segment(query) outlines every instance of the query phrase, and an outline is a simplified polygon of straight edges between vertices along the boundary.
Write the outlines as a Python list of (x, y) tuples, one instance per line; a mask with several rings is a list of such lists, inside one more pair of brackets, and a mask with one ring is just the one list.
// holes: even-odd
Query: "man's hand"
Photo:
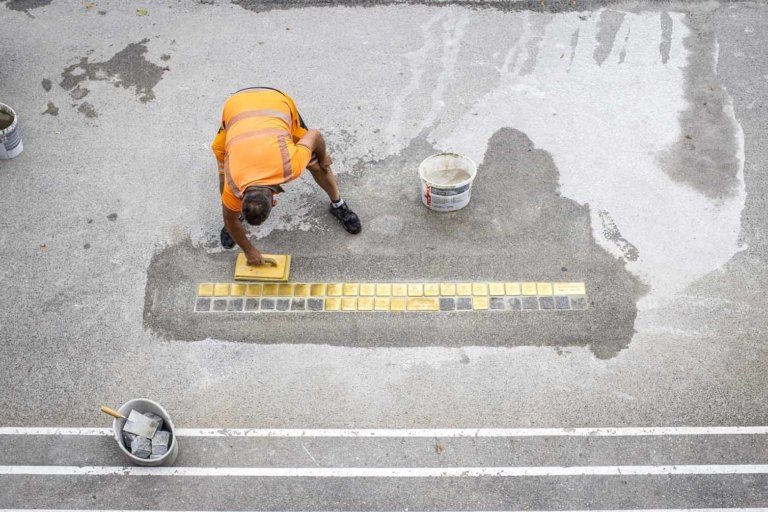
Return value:
[(257, 266), (265, 264), (262, 254), (255, 247), (251, 246), (250, 248), (244, 251), (248, 265)]

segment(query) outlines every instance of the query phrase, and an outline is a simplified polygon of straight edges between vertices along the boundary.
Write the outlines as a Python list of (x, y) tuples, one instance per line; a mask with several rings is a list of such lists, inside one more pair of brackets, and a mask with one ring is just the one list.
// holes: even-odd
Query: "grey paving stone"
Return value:
[(443, 311), (452, 311), (456, 309), (455, 299), (453, 298), (440, 298), (440, 310)]
[(213, 305), (212, 310), (215, 311), (226, 311), (228, 306), (227, 300), (225, 299), (216, 299), (213, 301)]
[(311, 298), (307, 300), (307, 309), (311, 311), (323, 311), (324, 307), (324, 303), (323, 299)]
[(151, 453), (151, 440), (144, 437), (136, 436), (133, 440), (130, 449), (131, 453), (135, 456), (141, 458), (148, 458)]
[(229, 302), (228, 307), (228, 311), (242, 311), (244, 302), (243, 299), (231, 299)]
[(570, 306), (569, 301), (567, 296), (559, 296), (555, 297), (555, 303), (556, 309), (570, 309)]
[(275, 299), (267, 298), (262, 298), (260, 304), (261, 310), (274, 310), (275, 308)]
[(501, 310), (505, 309), (505, 299), (502, 297), (491, 297), (489, 302), (489, 306), (491, 310)]
[(456, 309), (459, 310), (471, 310), (472, 308), (472, 299), (469, 297), (461, 297), (456, 299)]
[(539, 301), (541, 309), (547, 309), (545, 310), (555, 309), (555, 304), (554, 297), (539, 297)]
[(169, 448), (170, 444), (170, 431), (162, 431), (158, 430), (151, 441), (151, 451), (150, 458), (152, 459), (159, 458), (166, 454)]
[(255, 311), (259, 309), (259, 299), (250, 298), (245, 300), (245, 310), (248, 311)]
[(584, 310), (588, 308), (588, 304), (587, 297), (571, 297), (570, 299), (571, 305), (571, 309), (578, 310)]
[(278, 299), (276, 302), (276, 309), (279, 311), (285, 311), (289, 310), (291, 301), (290, 299)]
[(207, 298), (197, 298), (195, 306), (195, 312), (206, 312), (210, 310), (211, 303), (211, 299)]
[(523, 309), (528, 310), (539, 310), (539, 302), (537, 297), (528, 296), (522, 298), (522, 305)]
[(302, 298), (294, 298), (291, 302), (291, 310), (294, 311), (304, 311), (306, 308), (306, 300)]
[(513, 297), (508, 299), (508, 301), (509, 309), (516, 310), (521, 310), (522, 306), (521, 299), (517, 297)]

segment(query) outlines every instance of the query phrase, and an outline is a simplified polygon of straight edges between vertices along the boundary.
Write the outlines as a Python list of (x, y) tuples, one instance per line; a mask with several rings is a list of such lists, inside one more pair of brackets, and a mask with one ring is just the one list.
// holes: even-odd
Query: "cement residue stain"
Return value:
[(549, 153), (535, 147), (526, 135), (513, 129), (500, 129), (492, 138), (475, 180), (471, 203), (461, 211), (438, 215), (420, 204), (417, 167), (424, 158), (438, 152), (421, 136), (396, 156), (361, 164), (354, 175), (345, 175), (341, 183), (346, 198), (367, 226), (360, 235), (347, 235), (330, 215), (318, 189), (305, 198), (320, 226), (307, 232), (275, 230), (257, 245), (293, 255), (292, 282), (453, 281), (502, 281), (524, 277), (536, 280), (558, 280), (566, 267), (569, 280), (586, 281), (591, 305), (588, 310), (557, 313), (486, 315), (474, 312), (469, 319), (448, 313), (434, 316), (411, 313), (394, 322), (386, 315), (347, 315), (330, 322), (321, 315), (307, 314), (298, 323), (293, 316), (265, 315), (255, 324), (252, 315), (237, 314), (207, 315), (193, 312), (196, 283), (231, 279), (235, 257), (232, 253), (211, 254), (188, 243), (173, 245), (154, 255), (148, 273), (144, 315), (145, 325), (165, 338), (187, 340), (214, 339), (263, 343), (313, 343), (365, 347), (394, 346), (588, 346), (599, 358), (613, 357), (633, 339), (637, 299), (647, 290), (625, 267), (625, 262), (602, 249), (593, 238), (589, 209), (558, 193), (559, 173)]
[(573, 63), (575, 57), (579, 39), (580, 28), (576, 28), (571, 36), (570, 44), (571, 50), (569, 64), (569, 70)]
[(611, 53), (613, 48), (616, 36), (622, 24), (626, 14), (622, 12), (607, 10), (601, 12), (598, 24), (598, 30), (597, 39), (598, 43), (593, 52), (593, 58), (598, 65), (601, 65)]
[(530, 75), (535, 69), (538, 59), (539, 50), (545, 34), (546, 27), (550, 19), (550, 16), (538, 15), (533, 15), (534, 19), (531, 23), (531, 29), (532, 35), (526, 43), (527, 58), (520, 67), (519, 75), (523, 76)]
[(677, 142), (659, 157), (659, 164), (672, 179), (689, 185), (709, 198), (719, 199), (736, 195), (739, 182), (738, 176), (741, 166), (737, 136), (738, 127), (732, 112), (732, 105), (729, 95), (717, 78), (717, 45), (714, 22), (708, 12), (692, 12), (687, 14), (686, 21), (691, 33), (683, 40), (689, 55), (684, 72), (687, 108), (678, 115), (681, 133)]
[(47, 109), (41, 114), (48, 114), (53, 116), (57, 116), (59, 112), (59, 108), (52, 102), (48, 101), (47, 105)]
[(52, 83), (51, 80), (46, 78), (41, 81), (41, 84), (43, 88), (46, 92), (49, 92), (50, 91), (52, 87)]
[(660, 18), (662, 38), (659, 47), (659, 49), (663, 63), (666, 64), (669, 59), (671, 44), (673, 25), (673, 20), (667, 11), (660, 13)]
[(607, 211), (602, 210), (598, 212), (603, 228), (603, 234), (606, 239), (614, 243), (621, 252), (627, 261), (636, 261), (639, 257), (639, 253), (636, 247), (624, 238), (621, 234), (613, 219)]
[(136, 43), (132, 43), (105, 62), (89, 62), (89, 57), (84, 57), (77, 63), (67, 67), (62, 73), (61, 87), (69, 91), (73, 99), (80, 99), (86, 95), (88, 90), (79, 86), (86, 81), (108, 81), (118, 87), (129, 89), (133, 88), (140, 101), (145, 102), (155, 99), (153, 88), (162, 78), (163, 74), (169, 68), (159, 66), (147, 60), (145, 56), (148, 50), (146, 44), (150, 39), (144, 39)]

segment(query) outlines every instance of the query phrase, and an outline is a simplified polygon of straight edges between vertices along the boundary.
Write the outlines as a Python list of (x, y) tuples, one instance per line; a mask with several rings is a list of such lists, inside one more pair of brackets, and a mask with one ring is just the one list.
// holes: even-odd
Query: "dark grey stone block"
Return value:
[(324, 303), (323, 299), (311, 298), (307, 300), (307, 309), (311, 311), (323, 311), (324, 307)]
[(123, 440), (126, 448), (129, 450), (131, 449), (131, 445), (133, 441), (137, 436), (135, 434), (123, 431), (122, 433), (123, 437)]
[(170, 446), (170, 437), (171, 435), (169, 431), (157, 431), (155, 435), (151, 441), (151, 451), (150, 458), (152, 459), (159, 458), (166, 454)]
[(522, 305), (523, 309), (528, 310), (539, 310), (539, 302), (537, 297), (528, 296), (522, 298)]
[(255, 311), (259, 309), (259, 299), (250, 298), (245, 300), (245, 310), (248, 311)]
[(571, 309), (578, 310), (584, 310), (588, 308), (588, 304), (587, 297), (571, 297), (570, 300), (571, 305)]
[(285, 311), (289, 310), (291, 301), (290, 299), (277, 299), (276, 304), (276, 309), (279, 311)]
[(554, 297), (539, 297), (539, 301), (541, 309), (547, 309), (545, 310), (555, 309), (555, 304)]
[(275, 299), (268, 298), (264, 298), (262, 299), (261, 300), (261, 305), (260, 303), (261, 310), (274, 310), (275, 308)]
[(302, 311), (306, 310), (306, 300), (302, 298), (294, 298), (291, 302), (291, 310), (294, 311)]
[(489, 306), (491, 310), (501, 310), (505, 309), (505, 299), (501, 297), (491, 297), (489, 302)]
[(456, 309), (455, 300), (454, 298), (440, 298), (440, 310), (443, 311), (452, 311)]
[(555, 297), (555, 303), (556, 309), (569, 309), (570, 307), (568, 297), (564, 296), (559, 296)]
[(197, 298), (195, 306), (195, 312), (206, 312), (210, 310), (211, 303), (211, 299), (207, 298)]
[(229, 302), (228, 307), (228, 311), (242, 311), (244, 302), (243, 299), (231, 299)]
[(216, 299), (213, 301), (213, 305), (212, 310), (215, 311), (226, 311), (228, 306), (228, 301), (225, 299)]
[(471, 310), (472, 308), (472, 299), (469, 297), (460, 297), (456, 299), (456, 309), (459, 310)]
[(148, 458), (151, 453), (151, 440), (144, 437), (136, 436), (131, 443), (130, 450), (133, 455), (140, 458)]
[(514, 310), (518, 310), (518, 311), (522, 309), (522, 304), (520, 298), (516, 297), (512, 297), (514, 298), (509, 298), (508, 301), (509, 309)]

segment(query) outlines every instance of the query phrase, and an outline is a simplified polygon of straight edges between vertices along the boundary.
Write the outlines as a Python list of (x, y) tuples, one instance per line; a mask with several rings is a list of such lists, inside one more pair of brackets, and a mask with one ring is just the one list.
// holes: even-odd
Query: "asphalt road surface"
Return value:
[[(465, 1), (364, 2), (0, 0), (0, 101), (16, 110), (25, 150), (0, 167), (0, 509), (58, 510), (534, 510), (768, 508), (768, 347), (765, 340), (768, 279), (768, 145), (768, 7), (761, 2)], [(326, 135), (344, 198), (363, 219), (363, 233), (349, 236), (327, 212), (328, 200), (307, 173), (287, 186), (267, 224), (249, 232), (262, 252), (293, 255), (291, 283), (340, 284), (337, 298), (329, 287), (249, 288), (230, 287), (236, 252), (220, 249), (221, 211), (211, 144), (227, 95), (248, 86), (272, 86), (291, 94), (306, 122)], [(173, 467), (135, 468), (122, 459), (99, 405), (117, 406), (135, 397), (149, 397), (167, 408), (178, 428), (180, 455)], [(422, 159), (439, 152), (460, 152), (479, 164), (468, 207), (453, 213), (434, 213), (421, 204), (417, 169)]]

